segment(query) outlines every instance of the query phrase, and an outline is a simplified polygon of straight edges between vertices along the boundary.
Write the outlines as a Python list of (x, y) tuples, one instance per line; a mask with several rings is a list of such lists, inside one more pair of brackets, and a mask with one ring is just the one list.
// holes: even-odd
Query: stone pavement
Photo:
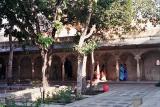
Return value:
[[(142, 102), (142, 105), (137, 107), (160, 107), (160, 87), (155, 87), (154, 84), (111, 84), (110, 87), (110, 91), (105, 93), (93, 96), (92, 97), (69, 104), (60, 107), (64, 107), (134, 107), (134, 105), (132, 105), (137, 103), (136, 101), (138, 97), (139, 98), (138, 103), (140, 103)], [(57, 105), (53, 106), (53, 107), (57, 107), (55, 106)], [(143, 99), (141, 100), (141, 97)], [(57, 106), (58, 107), (59, 107), (61, 106)]]

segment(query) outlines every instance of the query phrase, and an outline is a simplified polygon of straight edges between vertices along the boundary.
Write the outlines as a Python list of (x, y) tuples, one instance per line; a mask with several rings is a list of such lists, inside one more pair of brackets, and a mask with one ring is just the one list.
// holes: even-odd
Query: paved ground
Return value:
[[(128, 83), (124, 84), (125, 83), (121, 84), (109, 84), (110, 88), (110, 91), (105, 93), (93, 96), (92, 97), (69, 104), (65, 105), (48, 105), (44, 107), (160, 107), (160, 87), (155, 87), (155, 85), (150, 83), (142, 83), (138, 84), (134, 83)], [(142, 103), (140, 106), (133, 106), (137, 104), (138, 105), (138, 103)]]
[[(160, 87), (155, 87), (154, 84), (114, 84), (110, 85), (110, 91), (105, 93), (94, 96), (90, 98), (89, 98), (79, 101), (69, 104), (68, 104), (62, 107), (134, 107), (137, 103), (141, 103), (142, 102), (142, 105), (137, 107), (160, 107)], [(57, 106), (52, 106), (55, 107)], [(59, 107), (58, 105), (57, 107)], [(141, 99), (142, 97), (142, 100)]]

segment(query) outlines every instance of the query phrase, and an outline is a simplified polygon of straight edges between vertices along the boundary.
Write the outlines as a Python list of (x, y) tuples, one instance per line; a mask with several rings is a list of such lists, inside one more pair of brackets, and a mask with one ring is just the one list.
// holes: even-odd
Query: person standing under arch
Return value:
[(119, 75), (120, 82), (121, 81), (125, 80), (124, 79), (124, 68), (123, 64), (120, 64)]
[(128, 76), (127, 72), (127, 68), (126, 64), (120, 64), (119, 75), (119, 79), (122, 81), (127, 80)]

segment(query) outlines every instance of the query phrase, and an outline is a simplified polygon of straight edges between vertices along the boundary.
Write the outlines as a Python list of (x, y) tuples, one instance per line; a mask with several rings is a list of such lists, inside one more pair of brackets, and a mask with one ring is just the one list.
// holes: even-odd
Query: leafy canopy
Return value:
[[(134, 10), (136, 14), (137, 15), (141, 14), (141, 17), (146, 18), (150, 18), (157, 15), (157, 3), (153, 0), (134, 0), (133, 2)], [(137, 17), (139, 17), (138, 15)]]
[[(149, 17), (155, 14), (156, 14), (155, 8), (156, 9), (155, 3), (151, 0), (95, 0), (92, 9), (88, 10), (91, 0), (13, 0), (0, 0), (0, 28), (3, 28), (2, 27), (6, 29), (6, 34), (10, 33), (11, 34), (16, 37), (21, 41), (32, 40), (36, 44), (41, 45), (39, 46), (44, 46), (42, 38), (39, 41), (39, 34), (42, 35), (43, 33), (47, 33), (50, 38), (54, 37), (55, 32), (59, 33), (64, 24), (68, 24), (69, 23), (76, 26), (79, 22), (81, 26), (79, 31), (82, 32), (78, 35), (81, 35), (87, 19), (88, 15), (90, 11), (92, 12), (91, 22), (89, 26), (90, 28), (95, 23), (97, 27), (97, 31), (112, 30), (116, 32), (116, 33), (119, 32), (119, 28), (121, 29), (122, 33), (124, 33), (128, 32), (131, 27), (130, 25), (132, 21), (133, 20), (137, 18), (137, 15), (139, 11), (140, 11), (143, 17)], [(2, 24), (2, 19), (6, 19), (8, 20), (8, 24)], [(14, 26), (15, 26), (20, 30), (15, 30)], [(47, 46), (50, 45), (49, 43)], [(46, 41), (45, 38), (44, 41)]]
[(90, 39), (88, 41), (84, 42), (83, 46), (81, 47), (80, 48), (77, 44), (75, 47), (76, 52), (77, 51), (82, 55), (87, 55), (94, 51), (98, 46), (98, 45), (97, 41)]
[[(59, 22), (61, 18), (61, 12), (60, 10), (64, 8), (64, 2), (66, 2), (66, 0), (62, 1), (64, 0), (0, 0), (0, 28), (5, 28), (5, 33), (6, 35), (11, 34), (17, 38), (18, 38), (19, 41), (31, 41), (35, 44), (41, 48), (45, 48), (52, 44), (51, 41), (54, 41), (50, 39), (53, 37), (54, 37), (55, 32), (59, 30), (63, 23)], [(9, 22), (5, 23), (2, 23), (2, 20), (5, 19)], [(49, 34), (48, 35), (48, 37), (44, 37), (43, 33)]]

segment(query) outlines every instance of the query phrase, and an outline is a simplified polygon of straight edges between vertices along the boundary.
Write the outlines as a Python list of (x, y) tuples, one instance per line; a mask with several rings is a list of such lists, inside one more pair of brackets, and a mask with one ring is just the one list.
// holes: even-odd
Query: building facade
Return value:
[[(103, 65), (106, 73), (106, 79), (109, 81), (119, 81), (119, 74), (120, 64), (125, 64), (127, 69), (127, 81), (160, 81), (160, 36), (158, 31), (156, 34), (143, 37), (133, 38), (127, 38), (123, 40), (117, 39), (111, 43), (105, 42), (100, 43), (98, 48), (95, 50), (94, 54), (96, 65), (101, 70)], [(47, 74), (49, 81), (76, 81), (77, 75), (77, 58), (78, 54), (73, 49), (73, 44), (75, 37), (61, 37), (57, 39), (57, 43), (53, 47), (53, 54), (52, 59), (51, 70)], [(20, 80), (23, 81), (41, 80), (41, 75), (42, 61), (40, 53), (36, 47), (29, 47), (24, 50), (21, 47), (16, 41), (14, 44), (14, 52), (13, 65), (12, 76), (13, 80), (18, 81)], [(7, 74), (7, 69), (9, 54), (9, 46), (8, 42), (1, 42), (0, 45), (0, 80), (5, 81)], [(91, 58), (88, 54), (87, 67), (86, 73), (87, 75), (86, 79), (90, 79), (91, 65)]]

